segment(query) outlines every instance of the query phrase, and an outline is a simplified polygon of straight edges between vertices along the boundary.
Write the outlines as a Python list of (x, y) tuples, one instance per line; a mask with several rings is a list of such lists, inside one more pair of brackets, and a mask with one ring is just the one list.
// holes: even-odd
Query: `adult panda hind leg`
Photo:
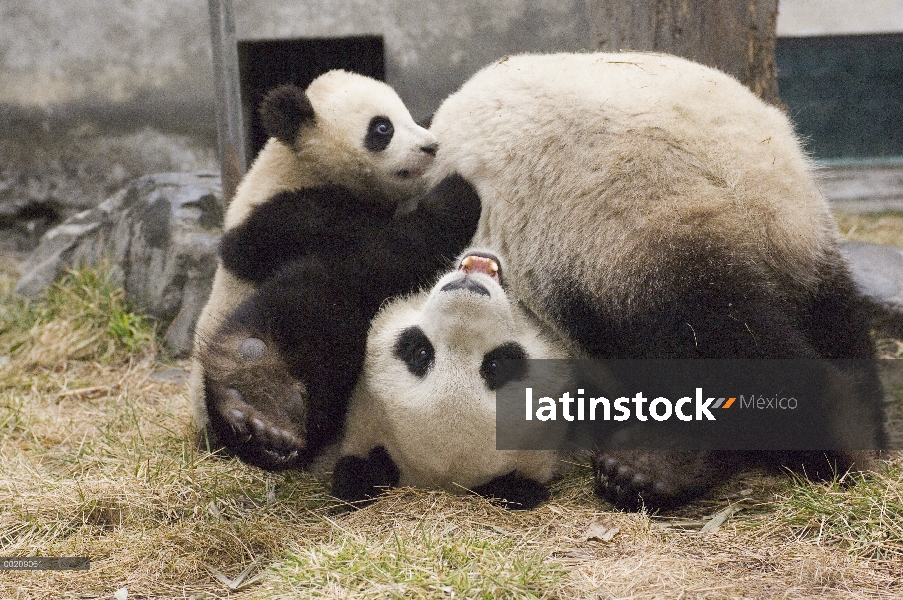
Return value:
[(800, 320), (804, 331), (820, 356), (831, 360), (827, 376), (830, 380), (831, 401), (826, 402), (827, 422), (839, 449), (821, 452), (795, 452), (773, 453), (762, 456), (766, 465), (776, 469), (790, 469), (814, 479), (832, 478), (868, 469), (887, 446), (883, 388), (879, 377), (875, 345), (870, 329), (868, 302), (859, 291), (853, 281), (846, 263), (838, 251), (827, 252), (820, 272), (819, 283), (813, 294), (799, 306)]
[[(673, 359), (812, 358), (819, 356), (799, 322), (796, 306), (762, 268), (740, 255), (729, 243), (710, 238), (672, 241), (636, 288), (645, 290), (645, 302), (627, 303), (632, 309), (614, 315), (606, 304), (595, 299), (575, 282), (562, 282), (557, 305), (558, 318), (568, 335), (579, 342), (590, 356), (597, 358)], [(635, 510), (642, 506), (652, 510), (679, 505), (707, 493), (711, 488), (746, 467), (760, 462), (755, 453), (713, 449), (692, 451), (677, 437), (661, 440), (654, 446), (671, 450), (631, 449), (629, 443), (616, 449), (602, 445), (593, 458), (597, 494), (620, 507)], [(641, 439), (633, 447), (644, 447)], [(642, 436), (643, 429), (638, 427), (636, 435)]]

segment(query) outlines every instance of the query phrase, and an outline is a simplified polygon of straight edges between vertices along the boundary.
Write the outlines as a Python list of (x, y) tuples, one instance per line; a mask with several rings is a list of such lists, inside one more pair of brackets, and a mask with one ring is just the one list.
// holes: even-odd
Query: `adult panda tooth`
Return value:
[(498, 265), (495, 261), (491, 260), (489, 260), (489, 268), (492, 273), (496, 273), (499, 269)]
[(461, 261), (460, 268), (464, 270), (467, 270), (471, 268), (474, 262), (474, 256), (470, 255), (472, 256), (467, 256)]

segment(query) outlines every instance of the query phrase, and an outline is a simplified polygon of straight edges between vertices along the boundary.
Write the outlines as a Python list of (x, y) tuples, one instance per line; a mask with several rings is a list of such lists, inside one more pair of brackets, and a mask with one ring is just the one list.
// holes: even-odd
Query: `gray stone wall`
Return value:
[[(133, 178), (154, 172), (218, 170), (207, 3), (203, 0), (76, 0), (40, 3), (22, 0), (0, 2), (0, 250), (31, 248), (48, 226), (102, 201)], [(387, 78), (417, 116), (427, 115), (478, 68), (504, 55), (517, 52), (585, 49), (590, 40), (584, 0), (306, 0), (234, 0), (238, 39), (268, 39), (375, 34), (385, 36)]]

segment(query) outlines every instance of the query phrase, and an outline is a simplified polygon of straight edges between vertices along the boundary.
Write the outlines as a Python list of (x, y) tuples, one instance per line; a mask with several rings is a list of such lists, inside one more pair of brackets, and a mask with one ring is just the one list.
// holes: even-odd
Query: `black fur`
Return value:
[(421, 378), (425, 377), (434, 364), (435, 352), (433, 345), (420, 327), (414, 326), (403, 331), (398, 338), (393, 349), (394, 355), (405, 364), (410, 373)]
[(298, 137), (299, 130), (305, 125), (313, 124), (315, 120), (315, 114), (312, 106), (304, 90), (291, 84), (285, 84), (270, 90), (265, 96), (258, 109), (262, 124), (267, 134), (278, 139), (289, 147), (293, 146)]
[(332, 488), (332, 494), (339, 499), (361, 506), (371, 503), (388, 488), (397, 486), (399, 479), (399, 469), (383, 446), (378, 446), (370, 451), (367, 458), (361, 458), (353, 456), (342, 457), (337, 463), (334, 469)]
[[(725, 241), (695, 238), (674, 241), (664, 248), (658, 265), (647, 266), (643, 309), (617, 313), (573, 281), (562, 278), (549, 302), (566, 332), (594, 358), (843, 358), (870, 359), (875, 357), (863, 303), (839, 257), (828, 256), (823, 267), (821, 289), (807, 297), (747, 261)], [(624, 508), (668, 508), (695, 498), (739, 470), (754, 465), (785, 465), (816, 477), (849, 470), (856, 458), (847, 452), (734, 452), (621, 451), (603, 450), (593, 458), (598, 494)], [(875, 432), (868, 446), (879, 449), (885, 445), (882, 392), (875, 365), (863, 361), (856, 395), (839, 401), (850, 403)], [(832, 448), (831, 406), (826, 406), (824, 421), (812, 424)]]
[(529, 358), (524, 348), (516, 342), (508, 342), (492, 350), (485, 355), (480, 368), (480, 374), (489, 390), (495, 391), (510, 382), (524, 379), (527, 369), (525, 360)]
[[(224, 236), (220, 252), (224, 266), (236, 275), (261, 286), (226, 320), (200, 357), (211, 392), (205, 396), (214, 438), (246, 461), (270, 470), (301, 466), (340, 434), (351, 390), (362, 369), (367, 331), (370, 321), (386, 298), (414, 291), (432, 280), (466, 245), (475, 232), (480, 212), (479, 198), (466, 180), (457, 175), (447, 178), (421, 200), (416, 211), (398, 217), (339, 188), (324, 188), (284, 194), (254, 209), (247, 220)], [(249, 337), (264, 341), (267, 350), (261, 359), (249, 362), (237, 349)], [(231, 418), (237, 392), (243, 418)], [(262, 427), (253, 428), (254, 418), (264, 422)], [(282, 441), (288, 433), (296, 444)]]
[(220, 243), (220, 256), (224, 266), (235, 276), (258, 285), (269, 279), (290, 261), (309, 256), (321, 256), (335, 262), (345, 262), (377, 249), (385, 235), (382, 231), (390, 227), (406, 227), (405, 223), (393, 221), (394, 207), (360, 198), (345, 188), (336, 186), (323, 186), (278, 194), (266, 202), (255, 207), (244, 222), (224, 233)]
[[(377, 446), (370, 451), (367, 458), (345, 456), (339, 459), (333, 471), (332, 493), (335, 497), (350, 503), (354, 503), (359, 507), (371, 503), (388, 488), (397, 486), (399, 481), (399, 469), (383, 446)], [(549, 499), (550, 493), (546, 486), (534, 480), (520, 476), (513, 472), (506, 475), (497, 477), (487, 483), (470, 490), (479, 495), (496, 500), (503, 506), (511, 510), (519, 510), (532, 509)]]
[(472, 491), (478, 495), (498, 500), (500, 504), (511, 510), (520, 510), (531, 509), (546, 501), (550, 496), (548, 488), (544, 485), (532, 479), (525, 478), (512, 472), (506, 475), (497, 477), (482, 486), (475, 487)]
[(389, 119), (381, 116), (376, 116), (370, 122), (364, 140), (364, 147), (371, 152), (380, 152), (385, 150), (390, 144), (394, 134), (394, 127)]

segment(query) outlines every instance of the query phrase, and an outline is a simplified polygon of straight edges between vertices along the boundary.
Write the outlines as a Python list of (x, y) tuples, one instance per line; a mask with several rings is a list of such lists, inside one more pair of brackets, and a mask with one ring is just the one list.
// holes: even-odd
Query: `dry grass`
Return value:
[(888, 211), (888, 212), (861, 214), (838, 212), (834, 213), (842, 239), (892, 245), (903, 247), (903, 213)]
[[(90, 571), (0, 571), (0, 598), (112, 598), (117, 589), (127, 588), (129, 598), (394, 598), (758, 598), (789, 597), (886, 598), (903, 596), (903, 461), (899, 456), (851, 488), (838, 482), (816, 484), (752, 472), (732, 481), (705, 499), (666, 516), (618, 513), (592, 495), (589, 469), (583, 464), (555, 486), (553, 500), (533, 512), (507, 512), (481, 499), (431, 491), (397, 490), (373, 505), (351, 513), (329, 497), (325, 483), (305, 473), (270, 474), (198, 450), (191, 442), (186, 391), (180, 379), (186, 364), (160, 361), (150, 323), (131, 313), (117, 290), (97, 272), (77, 272), (40, 303), (28, 303), (9, 296), (13, 265), (0, 263), (0, 479), (0, 556), (90, 556)], [(730, 515), (723, 524), (703, 534), (700, 530), (727, 507)]]

